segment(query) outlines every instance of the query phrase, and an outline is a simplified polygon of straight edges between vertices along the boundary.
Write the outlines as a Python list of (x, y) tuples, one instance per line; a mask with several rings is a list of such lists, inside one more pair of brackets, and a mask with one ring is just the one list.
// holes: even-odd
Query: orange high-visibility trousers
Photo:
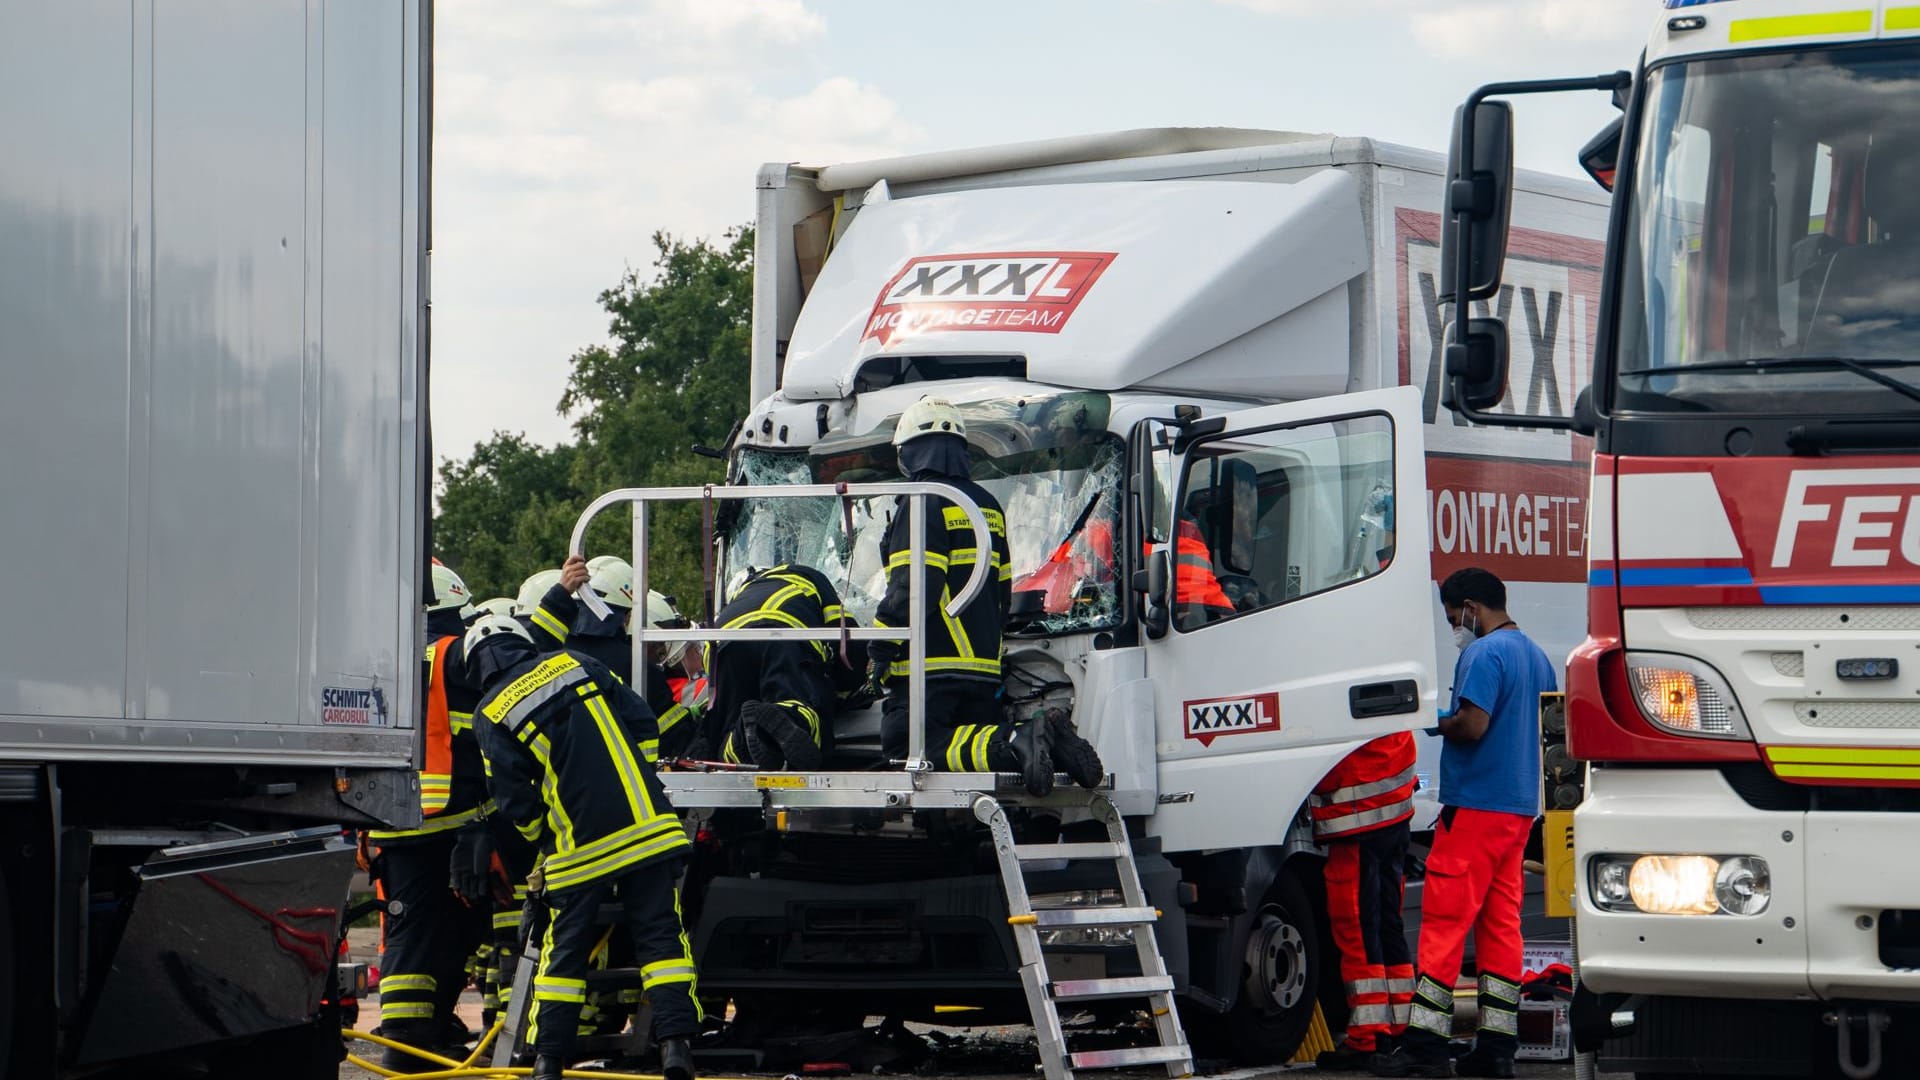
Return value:
[(1474, 934), (1480, 983), (1481, 1032), (1511, 1039), (1516, 1035), (1519, 986), (1523, 965), (1523, 942), (1520, 922), (1524, 852), (1534, 819), (1515, 814), (1451, 807), (1444, 809), (1427, 863), (1417, 957), (1419, 975), (1409, 1025), (1445, 1039), (1451, 1035), (1453, 991), (1460, 975), (1467, 935)]

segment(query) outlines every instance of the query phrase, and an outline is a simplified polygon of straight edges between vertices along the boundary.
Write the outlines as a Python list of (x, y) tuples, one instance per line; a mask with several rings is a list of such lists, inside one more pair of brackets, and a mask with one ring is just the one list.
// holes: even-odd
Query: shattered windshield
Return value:
[[(1082, 632), (1113, 626), (1121, 613), (1114, 557), (1125, 455), (1123, 441), (1107, 431), (1109, 399), (1098, 393), (1060, 393), (956, 403), (967, 425), (973, 477), (1002, 504), (1014, 573), (1012, 631), (1031, 634)], [(727, 534), (727, 567), (797, 562), (818, 568), (837, 584), (850, 614), (868, 624), (886, 587), (881, 540), (894, 504), (891, 499), (854, 499), (850, 525), (838, 499), (745, 502)], [(805, 453), (742, 449), (739, 480), (744, 485), (898, 481), (889, 421), (861, 436), (826, 440)]]

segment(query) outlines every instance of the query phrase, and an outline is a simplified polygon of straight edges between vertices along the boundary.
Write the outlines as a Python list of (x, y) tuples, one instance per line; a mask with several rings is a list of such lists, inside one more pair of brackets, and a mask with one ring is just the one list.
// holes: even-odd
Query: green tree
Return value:
[[(443, 464), (441, 504), (435, 539), (442, 558), (461, 572), (477, 596), (512, 591), (527, 574), (558, 562), (579, 512), (598, 494), (618, 487), (699, 485), (724, 479), (721, 462), (692, 453), (693, 444), (720, 448), (748, 407), (753, 234), (745, 227), (727, 232), (720, 245), (656, 233), (652, 274), (629, 270), (598, 299), (610, 317), (609, 344), (578, 349), (558, 410), (572, 417), (577, 442), (547, 450), (504, 433), (476, 446), (472, 457)], [(679, 597), (691, 615), (701, 606), (702, 528), (697, 506), (661, 508), (651, 520), (650, 571), (653, 588)], [(589, 533), (588, 552), (629, 554), (629, 514), (610, 512)]]

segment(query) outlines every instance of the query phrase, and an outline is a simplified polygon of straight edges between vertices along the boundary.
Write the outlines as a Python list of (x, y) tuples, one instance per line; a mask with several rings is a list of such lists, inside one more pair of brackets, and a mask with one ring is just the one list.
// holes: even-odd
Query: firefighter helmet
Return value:
[(512, 615), (528, 615), (537, 609), (546, 593), (552, 586), (560, 581), (562, 574), (558, 569), (541, 570), (527, 578), (519, 590)]
[(965, 438), (965, 424), (958, 410), (946, 399), (924, 396), (901, 415), (894, 432), (893, 445), (897, 447), (923, 436), (937, 434), (949, 434)]
[(457, 573), (436, 559), (431, 568), (433, 591), (433, 600), (427, 607), (428, 612), (460, 608), (464, 618), (469, 612), (471, 601), (469, 592), (463, 581)]
[(588, 585), (599, 598), (610, 607), (631, 610), (634, 605), (634, 572), (632, 566), (617, 556), (606, 555), (593, 558), (587, 564), (590, 575)]
[(468, 629), (463, 641), (464, 653), (470, 656), (488, 639), (497, 635), (506, 634), (516, 635), (530, 645), (534, 642), (529, 631), (517, 620), (509, 616), (490, 613), (483, 615)]

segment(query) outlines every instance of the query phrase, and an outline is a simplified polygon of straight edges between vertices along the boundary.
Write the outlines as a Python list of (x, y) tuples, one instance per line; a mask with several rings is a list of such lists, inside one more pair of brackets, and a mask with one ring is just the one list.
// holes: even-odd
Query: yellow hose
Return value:
[[(498, 1020), (480, 1040), (465, 1062), (460, 1062), (375, 1034), (353, 1030), (343, 1031), (344, 1037), (404, 1051), (423, 1060), (447, 1067), (434, 1072), (403, 1073), (387, 1069), (350, 1052), (347, 1060), (358, 1067), (387, 1078), (403, 1077), (407, 1080), (463, 1080), (470, 1078), (526, 1077), (533, 1069), (523, 1066), (502, 1067), (476, 1065), (478, 1060), (502, 1030), (504, 1023)], [(563, 1076), (580, 1080), (665, 1080), (660, 1074), (629, 1073), (568, 1068), (563, 1071)], [(751, 1080), (751, 1078), (703, 1077), (700, 1080)]]

